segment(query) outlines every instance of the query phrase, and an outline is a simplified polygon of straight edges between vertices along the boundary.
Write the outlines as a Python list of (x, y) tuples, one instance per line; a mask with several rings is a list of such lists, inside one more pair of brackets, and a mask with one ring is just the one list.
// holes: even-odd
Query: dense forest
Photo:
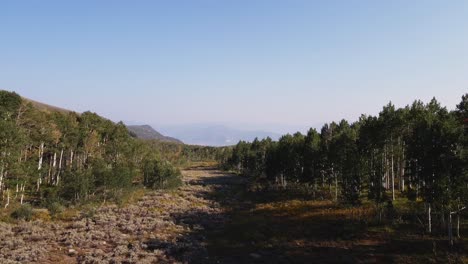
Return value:
[(3, 208), (15, 203), (50, 207), (52, 205), (78, 203), (89, 201), (114, 201), (120, 198), (122, 194), (136, 187), (165, 188), (176, 186), (181, 183), (180, 172), (149, 143), (132, 137), (123, 123), (115, 123), (90, 112), (79, 114), (73, 112), (42, 109), (35, 107), (15, 93), (0, 90), (0, 192)]
[(416, 217), (412, 220), (426, 219), (424, 225), (428, 232), (432, 233), (434, 217), (446, 225), (451, 242), (453, 217), (456, 217), (456, 230), (459, 237), (460, 216), (468, 203), (468, 94), (465, 94), (454, 111), (449, 111), (434, 99), (427, 104), (416, 100), (412, 105), (397, 109), (390, 103), (384, 107), (378, 116), (362, 115), (357, 122), (351, 123), (343, 119), (338, 123), (332, 122), (323, 126), (320, 132), (313, 128), (305, 135), (299, 133), (283, 135), (277, 143), (269, 139), (256, 140), (251, 143), (241, 141), (233, 149), (223, 166), (270, 186), (279, 186), (278, 190), (288, 188), (307, 187), (311, 195), (317, 199), (332, 199), (350, 206), (355, 206), (365, 202), (374, 204), (378, 217), (382, 217), (382, 211), (393, 208), (393, 200), (404, 199), (414, 202), (411, 214)]

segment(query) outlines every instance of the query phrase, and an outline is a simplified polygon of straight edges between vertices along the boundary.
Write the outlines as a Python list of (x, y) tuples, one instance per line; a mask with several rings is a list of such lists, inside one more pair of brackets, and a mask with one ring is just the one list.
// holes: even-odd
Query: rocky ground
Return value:
[[(462, 237), (453, 248), (449, 248), (445, 235), (427, 236), (424, 231), (413, 226), (389, 222), (383, 226), (365, 222), (375, 214), (370, 206), (348, 207), (325, 200), (314, 200), (302, 194), (279, 189), (257, 188), (255, 184), (246, 182), (243, 177), (232, 175), (207, 167), (201, 167), (183, 171), (184, 185), (177, 190), (148, 192), (137, 201), (123, 207), (112, 205), (101, 206), (93, 211), (84, 211), (66, 221), (44, 221), (20, 222), (13, 224), (0, 222), (0, 263), (228, 263), (393, 263), (468, 263), (468, 240)], [(462, 235), (468, 231), (466, 223), (462, 228)]]
[(104, 206), (96, 209), (92, 214), (82, 214), (75, 217), (70, 221), (44, 221), (20, 222), (16, 224), (0, 223), (0, 263), (189, 263), (196, 263), (213, 262), (209, 259), (206, 244), (205, 229), (214, 230), (222, 226), (225, 218), (222, 206), (213, 199), (212, 194), (243, 180), (239, 177), (226, 175), (219, 171), (212, 169), (195, 169), (183, 171), (185, 185), (175, 191), (163, 192), (149, 192), (135, 204), (120, 208), (114, 205)]

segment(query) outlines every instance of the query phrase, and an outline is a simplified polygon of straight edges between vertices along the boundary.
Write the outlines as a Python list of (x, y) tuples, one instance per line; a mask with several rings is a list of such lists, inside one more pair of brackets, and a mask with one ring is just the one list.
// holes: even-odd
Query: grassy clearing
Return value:
[(215, 161), (191, 161), (184, 164), (182, 165), (184, 166), (180, 166), (180, 169), (185, 170), (195, 168), (212, 168), (217, 166), (219, 162)]

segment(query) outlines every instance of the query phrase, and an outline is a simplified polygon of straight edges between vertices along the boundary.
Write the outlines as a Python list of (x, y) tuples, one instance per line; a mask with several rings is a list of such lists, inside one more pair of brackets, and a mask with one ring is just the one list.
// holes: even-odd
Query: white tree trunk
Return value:
[(9, 206), (10, 200), (10, 193), (8, 189), (7, 189), (6, 193), (7, 191), (7, 201), (4, 208), (7, 208)]
[(64, 150), (62, 148), (60, 155), (58, 167), (58, 170), (56, 180), (56, 185), (58, 185), (60, 180), (60, 175), (62, 167), (62, 163), (63, 155)]
[(39, 191), (40, 187), (40, 185), (42, 182), (40, 170), (42, 169), (43, 157), (44, 145), (43, 141), (40, 146), (39, 153), (38, 171), (39, 171), (37, 183), (37, 191)]
[(41, 170), (43, 161), (44, 144), (43, 142), (42, 142), (40, 146), (39, 153), (39, 159), (38, 166), (38, 170)]
[(53, 162), (52, 166), (55, 168), (56, 166), (57, 153), (55, 152), (54, 151)]
[(3, 185), (4, 169), (4, 165), (2, 162), (2, 166), (0, 170), (0, 193), (4, 192), (3, 191)]
[(23, 202), (25, 189), (25, 185), (24, 183), (23, 184), (22, 183), (20, 188), (21, 194), (20, 203), (22, 206)]
[(37, 181), (37, 187), (36, 191), (39, 191), (40, 190), (40, 186), (42, 183), (42, 176), (41, 178), (40, 173)]

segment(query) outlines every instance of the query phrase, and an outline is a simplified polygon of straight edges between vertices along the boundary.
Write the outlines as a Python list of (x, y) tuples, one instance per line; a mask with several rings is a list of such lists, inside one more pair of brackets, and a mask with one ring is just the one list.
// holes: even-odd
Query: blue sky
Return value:
[(459, 102), (462, 94), (468, 92), (468, 1), (433, 1), (429, 0), (401, 1), (285, 1), (220, 1), (216, 0), (184, 1), (15, 1), (0, 1), (0, 89), (13, 90), (29, 98), (78, 111), (91, 110), (114, 120), (124, 120), (161, 125), (196, 123), (220, 123), (233, 126), (285, 132), (344, 118), (355, 121), (361, 113), (376, 114), (389, 100), (402, 107), (416, 99), (427, 101), (434, 96), (451, 109)]

